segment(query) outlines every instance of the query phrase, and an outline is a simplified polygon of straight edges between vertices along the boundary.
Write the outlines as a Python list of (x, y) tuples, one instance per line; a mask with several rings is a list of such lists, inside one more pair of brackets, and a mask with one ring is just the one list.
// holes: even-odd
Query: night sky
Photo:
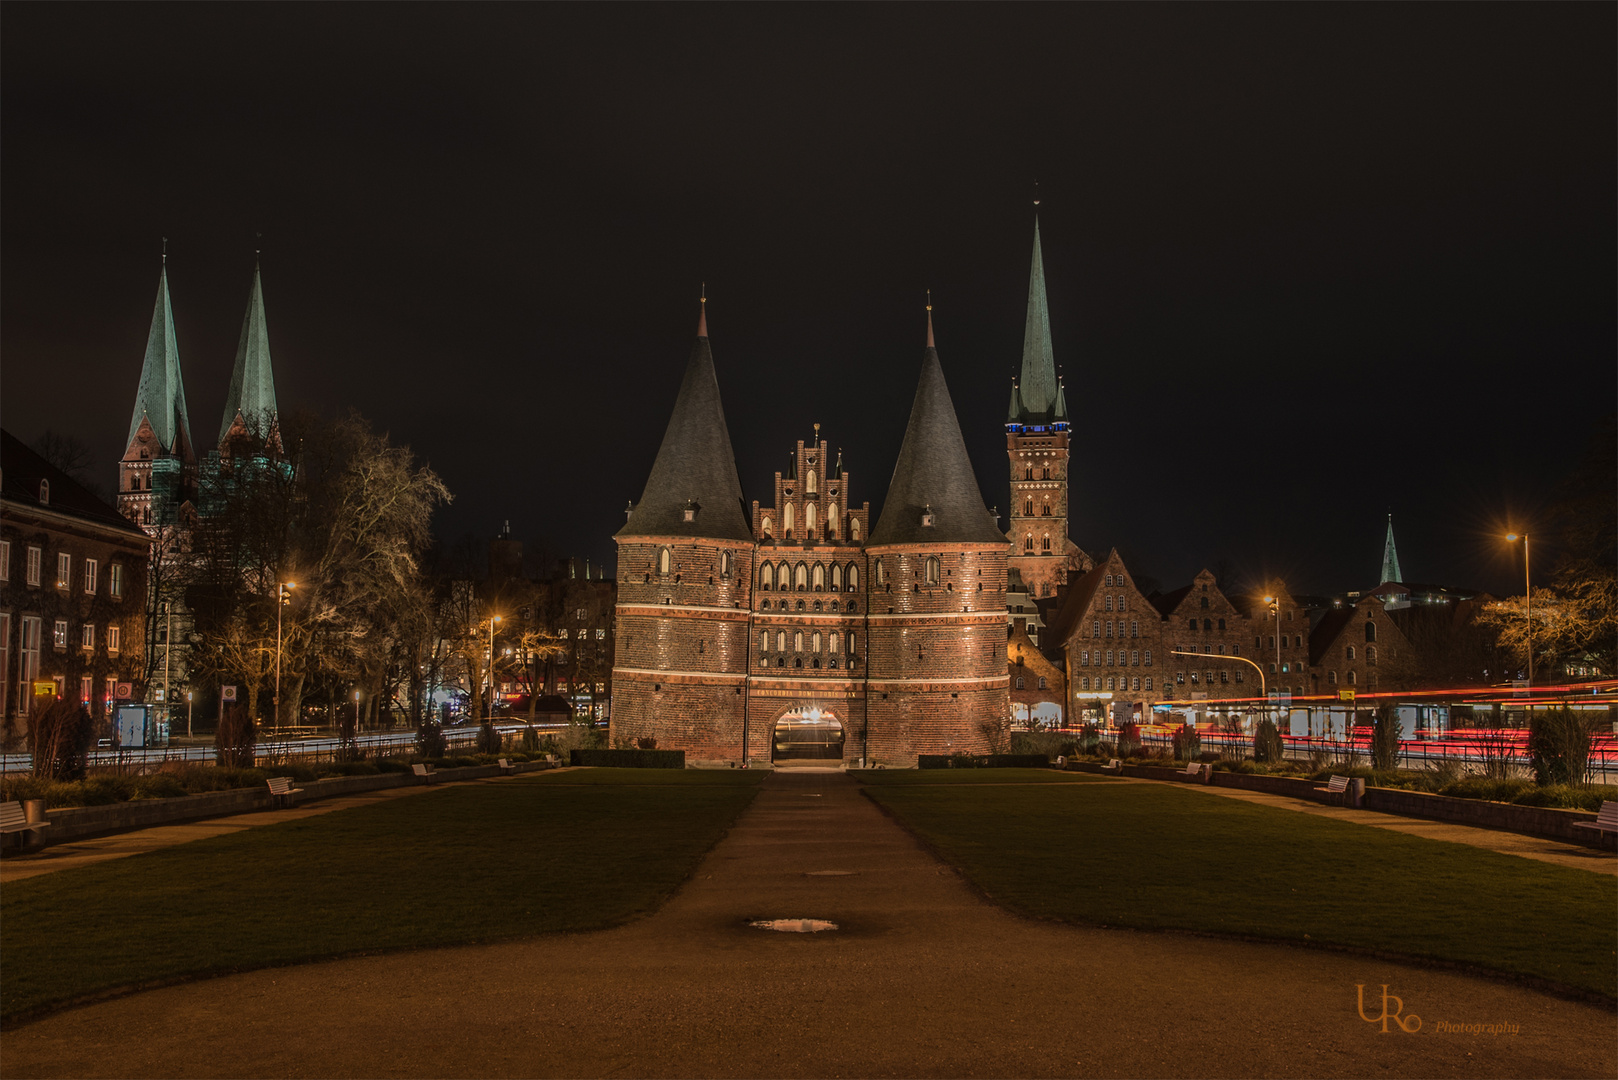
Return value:
[(519, 538), (599, 561), (643, 486), (689, 352), (704, 280), (714, 354), (745, 493), (768, 501), (772, 474), (817, 420), (853, 474), (853, 499), (881, 506), (922, 360), (924, 289), (932, 288), (940, 353), (987, 503), (1007, 509), (1003, 416), (1021, 348), (1037, 179), (1054, 341), (1074, 419), (1072, 538), (1090, 551), (1117, 546), (1135, 571), (1174, 588), (1206, 564), (1242, 579), (1279, 572), (1297, 592), (1373, 587), (1390, 509), (1407, 579), (1508, 591), (1519, 578), (1499, 532), (1533, 525), (1616, 396), (1614, 5), (559, 6), (11, 5), (4, 9), (0, 96), (3, 426), (28, 441), (48, 427), (88, 442), (110, 489), (132, 409), (165, 238), (193, 438), (206, 448), (215, 438), (259, 244), (280, 407), (358, 410), (432, 464), (457, 495), (435, 525), (445, 541), (510, 524)]

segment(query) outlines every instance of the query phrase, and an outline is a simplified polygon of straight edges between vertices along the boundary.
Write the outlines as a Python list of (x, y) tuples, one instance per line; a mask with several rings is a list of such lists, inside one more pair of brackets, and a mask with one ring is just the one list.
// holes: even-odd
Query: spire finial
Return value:
[(162, 238), (162, 249), (161, 256), (162, 264), (166, 267), (166, 251), (167, 239), (166, 236)]
[(1039, 190), (1039, 183), (1036, 177), (1034, 181), (1034, 190), (1033, 203), (1037, 213), (1037, 208), (1041, 204), (1041, 200)]
[(705, 282), (702, 282), (699, 300), (700, 306), (699, 323), (697, 333), (698, 337), (705, 338), (709, 336), (706, 321), (706, 305)]
[(255, 247), (255, 266), (257, 267), (261, 253), (262, 232), (255, 233), (255, 238), (258, 242)]
[(927, 316), (927, 348), (935, 348), (935, 343), (932, 316), (932, 306), (930, 296), (930, 289), (928, 289), (926, 306)]

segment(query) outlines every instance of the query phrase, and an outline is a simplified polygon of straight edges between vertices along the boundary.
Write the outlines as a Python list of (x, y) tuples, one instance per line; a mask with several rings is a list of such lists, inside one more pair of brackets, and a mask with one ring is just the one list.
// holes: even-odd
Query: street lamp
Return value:
[(490, 681), (489, 696), (486, 705), (486, 715), (492, 719), (494, 712), (494, 705), (493, 700), (496, 688), (495, 673), (495, 665), (496, 657), (494, 641), (496, 624), (501, 621), (501, 616), (493, 615), (490, 620), (490, 644), (489, 648), (490, 666)]
[(281, 685), (282, 653), (283, 649), (282, 628), (282, 610), (290, 601), (291, 591), (296, 588), (296, 583), (292, 582), (277, 583), (277, 639), (276, 662), (276, 681), (273, 705), (275, 716), (274, 728), (278, 735), (279, 729), (279, 700)]
[(357, 738), (360, 730), (360, 713), (361, 691), (356, 690), (354, 694), (355, 710), (355, 733)]
[(192, 720), (194, 703), (193, 702), (193, 692), (188, 690), (186, 695), (188, 704), (187, 727), (187, 735), (190, 739), (193, 734)]
[(1526, 617), (1525, 636), (1525, 647), (1527, 654), (1527, 683), (1531, 688), (1533, 676), (1531, 601), (1530, 560), (1529, 538), (1527, 534), (1510, 533), (1504, 538), (1509, 542), (1522, 541), (1524, 549), (1525, 581), (1525, 613)]
[(1228, 655), (1222, 654), (1218, 655), (1199, 653), (1195, 651), (1177, 650), (1171, 650), (1171, 655), (1188, 656), (1193, 656), (1208, 660), (1217, 659), (1221, 661), (1228, 660), (1236, 660), (1247, 664), (1255, 669), (1261, 677), (1261, 696), (1267, 700), (1267, 683), (1261, 665), (1239, 655), (1232, 654)]

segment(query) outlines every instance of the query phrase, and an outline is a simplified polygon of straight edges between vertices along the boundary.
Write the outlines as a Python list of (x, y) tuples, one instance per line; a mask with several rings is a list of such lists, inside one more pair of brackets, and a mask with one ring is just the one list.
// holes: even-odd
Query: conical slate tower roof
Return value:
[(642, 496), (616, 537), (666, 536), (729, 540), (750, 544), (752, 538), (722, 406), (706, 328), (704, 313), (669, 423)]
[[(900, 453), (878, 523), (869, 538), (869, 546), (915, 543), (980, 543), (1004, 546), (1007, 540), (986, 508), (977, 485), (935, 347), (925, 349), (919, 383)], [(924, 515), (931, 515), (932, 525), (923, 524)]]
[(1383, 555), (1381, 575), (1381, 583), (1396, 582), (1402, 582), (1403, 579), (1397, 555), (1390, 513), (1388, 517), (1388, 523)]
[(189, 458), (192, 453), (188, 417), (178, 355), (176, 338), (165, 265), (160, 274), (160, 282), (139, 385), (126, 445), (133, 444), (143, 418), (149, 420), (163, 452)]
[(1038, 221), (1036, 217), (1021, 373), (1019, 382), (1020, 404), (1025, 415), (1042, 415), (1052, 412), (1058, 393), (1058, 388), (1052, 344)]
[(277, 414), (277, 409), (259, 267), (256, 261), (254, 275), (220, 430), (220, 442), (224, 440), (239, 415), (248, 429), (255, 437), (266, 438)]

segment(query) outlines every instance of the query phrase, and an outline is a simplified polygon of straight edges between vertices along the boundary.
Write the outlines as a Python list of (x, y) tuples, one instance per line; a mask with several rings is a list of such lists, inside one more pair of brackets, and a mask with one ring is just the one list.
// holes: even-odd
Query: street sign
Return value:
[(156, 700), (160, 702), (165, 700), (165, 688), (158, 688), (155, 692)]
[(123, 700), (127, 700), (133, 696), (133, 686), (131, 682), (120, 682), (116, 684), (116, 698)]
[(36, 696), (43, 695), (54, 695), (56, 692), (56, 683), (53, 681), (35, 681), (33, 684), (33, 691)]
[(1351, 702), (1355, 700), (1355, 690), (1351, 689), (1340, 689), (1337, 694), (1338, 700), (1344, 702)]
[(233, 685), (222, 686), (222, 701), (227, 702), (233, 702), (237, 701), (237, 686)]

